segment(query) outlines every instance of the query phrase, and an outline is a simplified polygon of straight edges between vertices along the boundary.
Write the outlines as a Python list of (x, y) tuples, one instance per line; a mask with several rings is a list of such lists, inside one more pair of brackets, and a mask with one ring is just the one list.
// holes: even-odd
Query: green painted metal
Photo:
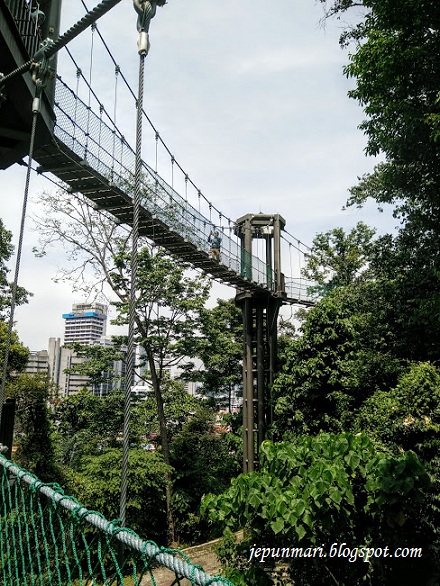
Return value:
[(151, 541), (145, 541), (129, 529), (118, 525), (118, 521), (109, 521), (98, 512), (88, 510), (71, 497), (64, 494), (63, 490), (57, 484), (45, 484), (33, 475), (0, 455), (0, 583), (4, 586), (109, 586), (113, 585), (148, 586), (157, 586), (155, 571), (158, 566), (164, 566), (173, 572), (174, 577), (170, 578), (170, 585), (187, 584), (205, 586), (233, 586), (231, 582), (221, 576), (211, 577), (198, 566), (192, 565), (189, 559), (179, 550), (160, 547)]

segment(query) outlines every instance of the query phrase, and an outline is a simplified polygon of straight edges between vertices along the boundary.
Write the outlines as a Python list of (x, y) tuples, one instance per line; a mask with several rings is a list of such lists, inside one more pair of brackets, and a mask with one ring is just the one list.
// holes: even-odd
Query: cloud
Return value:
[(297, 45), (283, 47), (281, 48), (266, 48), (256, 54), (252, 54), (238, 59), (234, 62), (230, 63), (231, 71), (237, 75), (254, 76), (265, 76), (292, 72), (296, 70), (310, 69), (316, 67), (323, 68), (331, 65), (340, 64), (342, 61), (339, 55), (333, 52), (323, 56), (322, 51), (317, 48), (310, 50)]

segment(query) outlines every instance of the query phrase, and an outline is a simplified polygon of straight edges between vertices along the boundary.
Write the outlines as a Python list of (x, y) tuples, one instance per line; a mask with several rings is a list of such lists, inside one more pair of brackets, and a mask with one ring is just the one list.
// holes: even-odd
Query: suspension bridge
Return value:
[[(104, 0), (63, 35), (59, 37), (60, 0), (45, 0), (40, 3), (23, 0), (0, 0), (0, 167), (5, 168), (28, 155), (27, 191), (34, 159), (39, 174), (56, 178), (61, 188), (86, 197), (94, 208), (111, 214), (118, 223), (130, 226), (133, 234), (132, 264), (136, 255), (138, 235), (145, 238), (191, 266), (236, 289), (236, 303), (242, 308), (244, 344), (243, 369), (243, 470), (248, 473), (257, 465), (258, 449), (273, 418), (270, 390), (274, 378), (278, 314), (282, 304), (314, 305), (308, 291), (309, 284), (301, 277), (299, 263), (297, 273), (286, 276), (282, 269), (282, 250), (287, 244), (289, 256), (293, 249), (303, 256), (308, 248), (285, 230), (286, 221), (280, 214), (250, 213), (234, 220), (214, 205), (195, 184), (174, 157), (143, 109), (140, 80), (138, 95), (131, 91), (137, 113), (136, 148), (132, 147), (116, 124), (116, 106), (112, 118), (71, 54), (67, 45), (73, 38), (91, 26), (92, 35), (98, 34), (115, 65), (115, 84), (119, 76), (125, 79), (96, 25), (96, 20), (121, 0)], [(213, 579), (189, 565), (176, 565), (172, 555), (134, 539), (80, 507), (81, 516), (99, 529), (98, 548), (107, 547), (116, 569), (112, 579), (121, 581), (121, 571), (111, 540), (117, 533), (125, 545), (143, 555), (143, 572), (150, 571), (151, 558), (171, 568), (176, 576), (175, 585), (183, 575), (194, 584), (221, 584), (225, 579)], [(5, 505), (0, 520), (17, 544), (26, 530), (16, 519), (20, 503), (37, 492), (51, 499), (60, 518), (65, 514), (65, 498), (57, 488), (48, 495), (39, 482), (1, 459)], [(83, 564), (76, 553), (75, 539), (58, 544), (52, 524), (47, 531), (53, 538), (52, 550), (46, 546), (35, 575), (53, 575), (53, 583), (63, 583), (58, 565), (55, 574), (52, 566), (62, 551), (80, 577)], [(27, 558), (33, 538), (39, 539), (39, 529), (34, 536), (26, 537), (27, 551), (19, 555), (1, 540), (4, 583), (19, 584), (19, 571), (34, 573), (32, 554)], [(121, 498), (121, 517), (123, 522), (127, 486), (124, 482), (128, 457), (128, 428), (133, 360), (130, 356), (133, 334), (133, 319), (129, 328), (129, 334)], [(138, 17), (140, 76), (148, 49), (148, 28), (159, 1), (134, 0)], [(51, 59), (64, 46), (76, 68), (77, 87), (75, 92), (58, 74), (50, 79)], [(154, 134), (155, 162), (149, 164), (140, 158), (141, 122), (147, 120)], [(221, 233), (221, 255), (218, 259), (210, 253), (209, 236), (214, 229)], [(163, 149), (171, 169), (171, 180), (165, 180), (158, 166), (158, 147)], [(79, 98), (78, 85), (81, 77), (87, 83), (88, 101)], [(86, 583), (95, 583), (95, 572), (89, 564)], [(174, 185), (176, 172), (183, 178), (183, 192)], [(45, 516), (40, 503), (30, 515)], [(22, 234), (19, 243), (15, 287), (17, 282)], [(103, 563), (99, 557), (95, 567), (102, 571)], [(4, 386), (2, 382), (0, 410), (3, 404)], [(13, 323), (13, 305), (11, 306), (10, 331)], [(22, 232), (26, 205), (23, 206)], [(78, 514), (78, 508), (73, 505), (74, 516)], [(136, 281), (133, 276), (132, 296)]]
[[(56, 83), (54, 109), (56, 119), (53, 140), (36, 150), (35, 157), (40, 165), (36, 171), (40, 173), (51, 173), (67, 185), (70, 192), (84, 194), (96, 209), (108, 211), (121, 223), (133, 225), (133, 196), (135, 153), (115, 125), (111, 126), (103, 120), (103, 116), (95, 113), (58, 77)], [(237, 222), (228, 221), (227, 215), (218, 212), (217, 222), (200, 211), (163, 179), (153, 167), (142, 161), (142, 180), (139, 234), (146, 237), (172, 254), (209, 274), (215, 279), (245, 291), (267, 291), (276, 294), (280, 293), (270, 259), (262, 258), (243, 249), (236, 226)], [(308, 283), (299, 277), (284, 277), (283, 298), (285, 302), (312, 305), (314, 299), (308, 295)], [(209, 234), (219, 224), (222, 241), (220, 263), (210, 256)], [(262, 226), (254, 230), (253, 238), (266, 238), (271, 235), (269, 219), (266, 232)]]

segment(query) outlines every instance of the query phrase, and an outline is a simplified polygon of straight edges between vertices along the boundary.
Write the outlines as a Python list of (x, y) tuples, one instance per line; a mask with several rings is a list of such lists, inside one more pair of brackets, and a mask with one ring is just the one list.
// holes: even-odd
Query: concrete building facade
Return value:
[(106, 334), (107, 306), (96, 302), (91, 304), (85, 303), (73, 304), (71, 312), (61, 315), (65, 321), (64, 342), (65, 345), (73, 342), (78, 342), (86, 344), (99, 339)]

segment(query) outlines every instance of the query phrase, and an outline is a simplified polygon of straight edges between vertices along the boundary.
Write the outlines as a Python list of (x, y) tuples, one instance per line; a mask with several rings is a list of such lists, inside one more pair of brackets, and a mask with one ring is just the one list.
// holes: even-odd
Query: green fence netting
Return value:
[(155, 576), (162, 566), (171, 571), (167, 584), (171, 586), (185, 585), (216, 586), (233, 586), (226, 578), (209, 576), (198, 566), (192, 565), (187, 557), (178, 550), (160, 547), (151, 541), (145, 541), (132, 531), (104, 518), (100, 513), (86, 509), (73, 498), (64, 494), (63, 490), (56, 484), (46, 484), (0, 455), (0, 583), (4, 586), (120, 586), (158, 586), (164, 583)]

